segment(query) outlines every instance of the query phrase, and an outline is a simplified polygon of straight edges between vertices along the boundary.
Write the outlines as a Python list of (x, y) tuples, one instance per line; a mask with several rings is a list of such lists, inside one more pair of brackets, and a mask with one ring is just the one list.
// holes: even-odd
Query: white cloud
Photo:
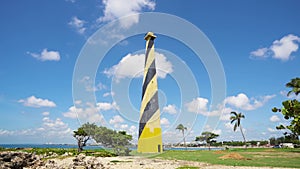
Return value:
[(116, 103), (116, 102), (109, 103), (107, 102), (100, 102), (96, 104), (98, 105), (97, 106), (100, 111), (104, 110), (102, 111), (113, 110), (119, 110), (119, 108), (117, 104)]
[(127, 129), (128, 127), (128, 125), (127, 124), (123, 124), (119, 127), (122, 129)]
[[(113, 76), (114, 76), (114, 80), (119, 81), (120, 79), (127, 78), (136, 78), (143, 77), (144, 66), (145, 58), (145, 54), (135, 55), (129, 54), (124, 57), (121, 60), (117, 65), (115, 65), (107, 70), (103, 71), (108, 77)], [(173, 66), (171, 62), (167, 60), (167, 59), (164, 55), (159, 53), (155, 53), (156, 60), (157, 76), (160, 78), (165, 78), (167, 74), (169, 74), (173, 72)]]
[(213, 115), (214, 114), (218, 112), (208, 112), (208, 101), (209, 103), (208, 99), (204, 98), (201, 98), (199, 97), (192, 100), (192, 101), (185, 104), (186, 107), (189, 112), (191, 112), (204, 115), (205, 116)]
[(222, 133), (222, 130), (220, 129), (216, 129), (211, 132), (219, 135), (223, 134)]
[(116, 94), (113, 92), (107, 92), (103, 94), (103, 97), (114, 96)]
[(47, 99), (36, 98), (35, 96), (31, 96), (26, 99), (22, 99), (17, 102), (22, 103), (23, 103), (24, 106), (31, 107), (37, 107), (35, 108), (44, 107), (56, 107), (56, 104), (54, 102)]
[(270, 95), (264, 96), (262, 97), (258, 100), (254, 98), (250, 98), (250, 100), (247, 95), (243, 93), (241, 93), (236, 96), (231, 96), (226, 98), (225, 101), (226, 104), (233, 106), (236, 108), (244, 110), (253, 110), (258, 108), (262, 106), (271, 99), (275, 97), (275, 95)]
[(296, 95), (293, 93), (291, 93), (288, 97), (287, 94), (288, 92), (284, 90), (282, 91), (280, 91), (280, 95), (281, 95), (290, 99), (295, 99), (299, 100), (300, 99), (300, 95)]
[(82, 103), (82, 101), (80, 100), (75, 100), (74, 104), (77, 105), (81, 105)]
[(230, 119), (230, 115), (231, 117), (230, 113), (233, 111), (235, 111), (235, 110), (229, 107), (224, 107), (222, 110), (221, 108), (222, 114), (220, 118), (220, 120), (225, 121), (231, 120)]
[[(147, 9), (154, 10), (155, 6), (155, 2), (151, 0), (103, 0), (102, 2), (104, 6), (104, 16), (99, 18), (98, 21), (101, 22), (111, 21), (118, 18), (129, 15), (137, 14), (143, 10), (143, 9)], [(134, 24), (138, 23), (139, 21), (139, 16), (137, 15), (133, 15), (135, 16), (131, 16), (127, 19), (120, 23), (121, 28), (128, 28)]]
[(9, 135), (13, 135), (15, 133), (12, 131), (7, 130), (3, 129), (0, 129), (0, 136), (6, 135), (5, 136)]
[(77, 1), (75, 0), (64, 0), (67, 2), (75, 3)]
[(80, 19), (76, 16), (74, 16), (68, 24), (74, 28), (79, 34), (84, 34), (86, 30), (86, 27), (85, 29), (84, 24), (87, 22), (85, 21)]
[(109, 123), (112, 124), (116, 124), (124, 122), (124, 120), (121, 116), (117, 115), (115, 116), (111, 119), (110, 119)]
[(228, 122), (224, 124), (225, 128), (228, 129), (232, 130), (234, 125), (229, 122)]
[(226, 110), (224, 107), (220, 106), (219, 105), (217, 109), (210, 111), (208, 111), (208, 99), (199, 97), (195, 98), (190, 102), (186, 103), (185, 102), (185, 106), (189, 112), (200, 114), (204, 116), (214, 116), (221, 115), (222, 113), (224, 114)]
[(42, 126), (41, 126), (37, 128), (30, 129), (16, 130), (12, 130), (12, 131), (0, 129), (0, 137), (1, 135), (18, 136), (31, 136), (47, 138), (47, 139), (56, 138), (54, 139), (60, 138), (71, 137), (72, 135), (72, 131), (68, 126), (68, 124), (64, 123), (60, 118), (54, 119), (56, 120), (51, 119), (48, 117), (44, 117), (42, 120)]
[(211, 129), (213, 128), (209, 125), (205, 125), (203, 129), (205, 130), (203, 131), (209, 131), (219, 135), (223, 132), (222, 131), (221, 129)]
[(110, 119), (109, 124), (114, 125), (114, 128), (120, 128), (120, 125), (123, 126), (120, 124), (124, 122), (124, 120), (121, 116), (117, 115), (115, 117), (114, 115), (112, 119)]
[(42, 115), (45, 116), (49, 116), (50, 114), (50, 112), (43, 112)]
[(279, 40), (275, 40), (270, 48), (274, 53), (274, 54), (273, 58), (278, 59), (285, 61), (289, 60), (291, 58), (291, 54), (292, 52), (296, 52), (298, 50), (300, 39), (299, 37), (291, 34), (290, 34), (286, 36), (285, 36)]
[(258, 99), (252, 98), (248, 98), (248, 96), (243, 93), (241, 93), (236, 96), (230, 96), (226, 98), (225, 97), (224, 104), (226, 104), (222, 106), (221, 104), (216, 107), (215, 109), (211, 110), (209, 110), (209, 100), (205, 98), (201, 98), (199, 97), (194, 99), (190, 102), (185, 103), (185, 106), (189, 112), (200, 114), (204, 116), (220, 116), (220, 120), (224, 121), (228, 121), (230, 117), (230, 113), (233, 111), (237, 111), (236, 110), (230, 107), (228, 107), (228, 105), (232, 106), (238, 109), (247, 110), (253, 110), (258, 108), (262, 106), (271, 99), (275, 97), (275, 95), (269, 95), (263, 96)]
[(272, 58), (277, 59), (284, 61), (290, 60), (292, 57), (292, 53), (297, 51), (299, 47), (300, 37), (297, 36), (292, 34), (290, 34), (283, 37), (279, 40), (275, 40), (272, 45), (268, 48), (262, 48), (258, 49), (255, 51), (251, 52), (251, 55), (255, 57), (265, 57), (272, 56)]
[(53, 120), (48, 117), (44, 117), (43, 120), (43, 127), (44, 125), (45, 129), (50, 130), (54, 130), (58, 131), (62, 129), (62, 128), (64, 129), (68, 127), (68, 125), (63, 122), (60, 118), (58, 118), (55, 120)]
[(165, 112), (171, 114), (176, 114), (177, 113), (177, 109), (175, 105), (173, 103), (172, 105), (168, 105), (164, 107), (163, 108), (163, 112)]
[(271, 128), (267, 128), (268, 131), (274, 133), (274, 132), (278, 132), (278, 130)]
[(188, 111), (191, 112), (198, 113), (200, 114), (204, 112), (207, 112), (207, 109), (208, 99), (198, 97), (198, 98), (193, 99), (191, 102), (185, 104), (185, 107), (186, 105)]
[(37, 60), (46, 61), (59, 61), (60, 59), (60, 53), (57, 51), (49, 51), (45, 48), (40, 54), (36, 53), (27, 52), (27, 54), (28, 54), (37, 59)]
[(117, 110), (118, 108), (117, 104), (115, 102), (111, 103), (101, 102), (103, 103), (97, 103), (96, 105), (88, 104), (87, 102), (87, 105), (83, 107), (84, 106), (79, 107), (71, 106), (68, 111), (68, 112), (63, 113), (63, 116), (69, 118), (74, 119), (78, 118), (80, 120), (84, 120), (91, 123), (95, 123), (99, 122), (103, 124), (104, 124), (104, 119), (102, 114), (100, 113), (103, 111), (113, 110)]
[(270, 121), (272, 122), (276, 122), (280, 121), (280, 118), (276, 115), (274, 115), (270, 117)]
[(170, 125), (170, 123), (168, 119), (166, 118), (161, 118), (160, 122), (162, 126), (163, 125), (167, 125), (166, 126)]
[(79, 80), (79, 83), (82, 83), (84, 86), (86, 91), (89, 92), (94, 92), (99, 91), (103, 89), (104, 89), (108, 88), (103, 84), (100, 82), (96, 85), (94, 85), (94, 82), (92, 78), (88, 76), (84, 76), (83, 78)]
[(262, 58), (266, 58), (268, 55), (267, 56), (268, 48), (261, 48), (259, 49), (255, 50), (257, 51), (252, 51), (251, 54), (252, 56)]
[[(138, 136), (137, 132), (138, 133), (137, 127), (133, 125), (128, 128), (124, 130), (129, 134), (133, 136), (133, 139), (137, 139), (138, 138), (137, 134)], [(122, 125), (121, 126), (122, 128)]]

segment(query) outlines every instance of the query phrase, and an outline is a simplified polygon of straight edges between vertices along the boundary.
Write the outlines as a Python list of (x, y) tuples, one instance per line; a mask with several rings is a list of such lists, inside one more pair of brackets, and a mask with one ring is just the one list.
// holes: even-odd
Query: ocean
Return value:
[[(56, 148), (69, 149), (78, 148), (77, 145), (73, 144), (0, 144), (0, 147), (7, 148)], [(103, 147), (101, 146), (94, 146), (88, 145), (83, 148), (85, 149), (103, 149)]]
[[(0, 144), (0, 147), (7, 148), (56, 148), (69, 149), (78, 148), (77, 145), (73, 144)], [(92, 145), (88, 145), (83, 148), (87, 150), (96, 149), (103, 149), (103, 147), (101, 146)], [(187, 147), (187, 150), (204, 150), (208, 150), (208, 147)], [(184, 147), (168, 147), (164, 149), (167, 150), (186, 150)], [(211, 150), (222, 150), (225, 148), (213, 147), (212, 146)], [(136, 150), (136, 147), (132, 147), (131, 150)]]

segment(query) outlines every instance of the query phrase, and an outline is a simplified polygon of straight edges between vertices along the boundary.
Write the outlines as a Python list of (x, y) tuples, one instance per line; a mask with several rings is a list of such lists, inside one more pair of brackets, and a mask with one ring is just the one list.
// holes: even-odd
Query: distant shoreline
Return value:
[[(0, 144), (0, 147), (5, 148), (11, 148), (15, 149), (20, 148), (20, 149), (27, 148), (52, 148), (71, 149), (76, 149), (78, 148), (76, 144)], [(87, 150), (98, 149), (106, 149), (99, 145), (88, 145), (83, 148)], [(208, 147), (202, 146), (200, 147), (187, 147), (187, 150), (208, 150)], [(186, 150), (186, 148), (184, 147), (165, 147), (164, 150)], [(210, 147), (211, 150), (223, 150), (226, 148), (222, 147)], [(136, 150), (136, 147), (131, 147), (130, 149), (132, 150)]]
[[(7, 148), (55, 148), (70, 149), (74, 149), (78, 148), (76, 144), (0, 144), (0, 147)], [(88, 145), (83, 148), (87, 149), (103, 149), (103, 147), (98, 145)]]

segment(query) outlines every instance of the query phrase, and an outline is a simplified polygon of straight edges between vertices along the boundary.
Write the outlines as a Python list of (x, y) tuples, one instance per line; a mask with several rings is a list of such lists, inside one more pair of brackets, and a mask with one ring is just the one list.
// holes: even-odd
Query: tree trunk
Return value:
[(79, 153), (83, 150), (81, 140), (78, 140), (78, 151)]
[(185, 149), (187, 150), (187, 147), (184, 134), (184, 129), (183, 132), (183, 137)]
[(244, 141), (245, 148), (247, 148), (246, 141), (242, 128), (241, 124), (240, 126), (240, 130), (243, 137)]

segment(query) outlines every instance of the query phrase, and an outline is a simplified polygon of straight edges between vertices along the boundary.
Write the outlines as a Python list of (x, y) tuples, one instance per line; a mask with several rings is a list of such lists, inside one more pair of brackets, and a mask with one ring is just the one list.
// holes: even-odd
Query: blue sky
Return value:
[[(23, 1), (7, 0), (0, 3), (0, 18), (2, 22), (0, 29), (0, 80), (0, 143), (75, 143), (72, 132), (84, 122), (92, 122), (119, 130), (125, 130), (137, 139), (138, 123), (141, 94), (142, 77), (145, 42), (142, 34), (126, 37), (125, 32), (133, 30), (144, 22), (144, 16), (136, 14), (147, 12), (166, 13), (183, 19), (192, 24), (208, 38), (199, 42), (199, 49), (204, 41), (213, 46), (219, 58), (226, 81), (226, 96), (219, 96), (220, 105), (212, 105), (213, 86), (207, 65), (200, 58), (213, 56), (198, 56), (189, 45), (167, 34), (158, 34), (155, 43), (157, 55), (159, 95), (161, 112), (161, 120), (164, 142), (181, 142), (181, 133), (175, 130), (177, 124), (181, 123), (188, 127), (187, 141), (191, 141), (204, 130), (209, 130), (220, 134), (219, 140), (242, 140), (241, 134), (233, 131), (228, 118), (231, 111), (243, 112), (246, 117), (242, 122), (247, 140), (262, 140), (283, 135), (281, 131), (275, 131), (275, 125), (287, 123), (280, 114), (271, 113), (272, 107), (281, 105), (281, 101), (287, 99), (285, 84), (291, 79), (299, 76), (300, 13), (298, 8), (300, 4), (297, 0), (255, 1), (210, 1), (206, 0), (194, 1), (110, 0), (67, 0), (45, 1), (31, 0)], [(117, 42), (103, 57), (94, 73), (95, 77), (85, 74), (76, 77), (75, 69), (87, 70), (92, 62), (88, 56), (99, 59), (102, 48), (113, 39)], [(191, 36), (184, 24), (170, 27), (170, 32), (187, 32), (182, 35), (197, 42), (196, 36)], [(84, 49), (94, 44), (99, 45), (98, 51), (86, 54)], [(91, 102), (81, 99), (85, 96), (95, 96), (96, 102)], [(206, 118), (218, 118), (218, 123), (208, 124)], [(158, 30), (163, 26), (169, 26), (163, 23), (155, 25)], [(116, 20), (109, 30), (103, 28)], [(84, 89), (78, 93), (76, 84)], [(162, 20), (154, 14), (152, 19)], [(132, 15), (127, 18), (117, 19), (127, 15)]]

